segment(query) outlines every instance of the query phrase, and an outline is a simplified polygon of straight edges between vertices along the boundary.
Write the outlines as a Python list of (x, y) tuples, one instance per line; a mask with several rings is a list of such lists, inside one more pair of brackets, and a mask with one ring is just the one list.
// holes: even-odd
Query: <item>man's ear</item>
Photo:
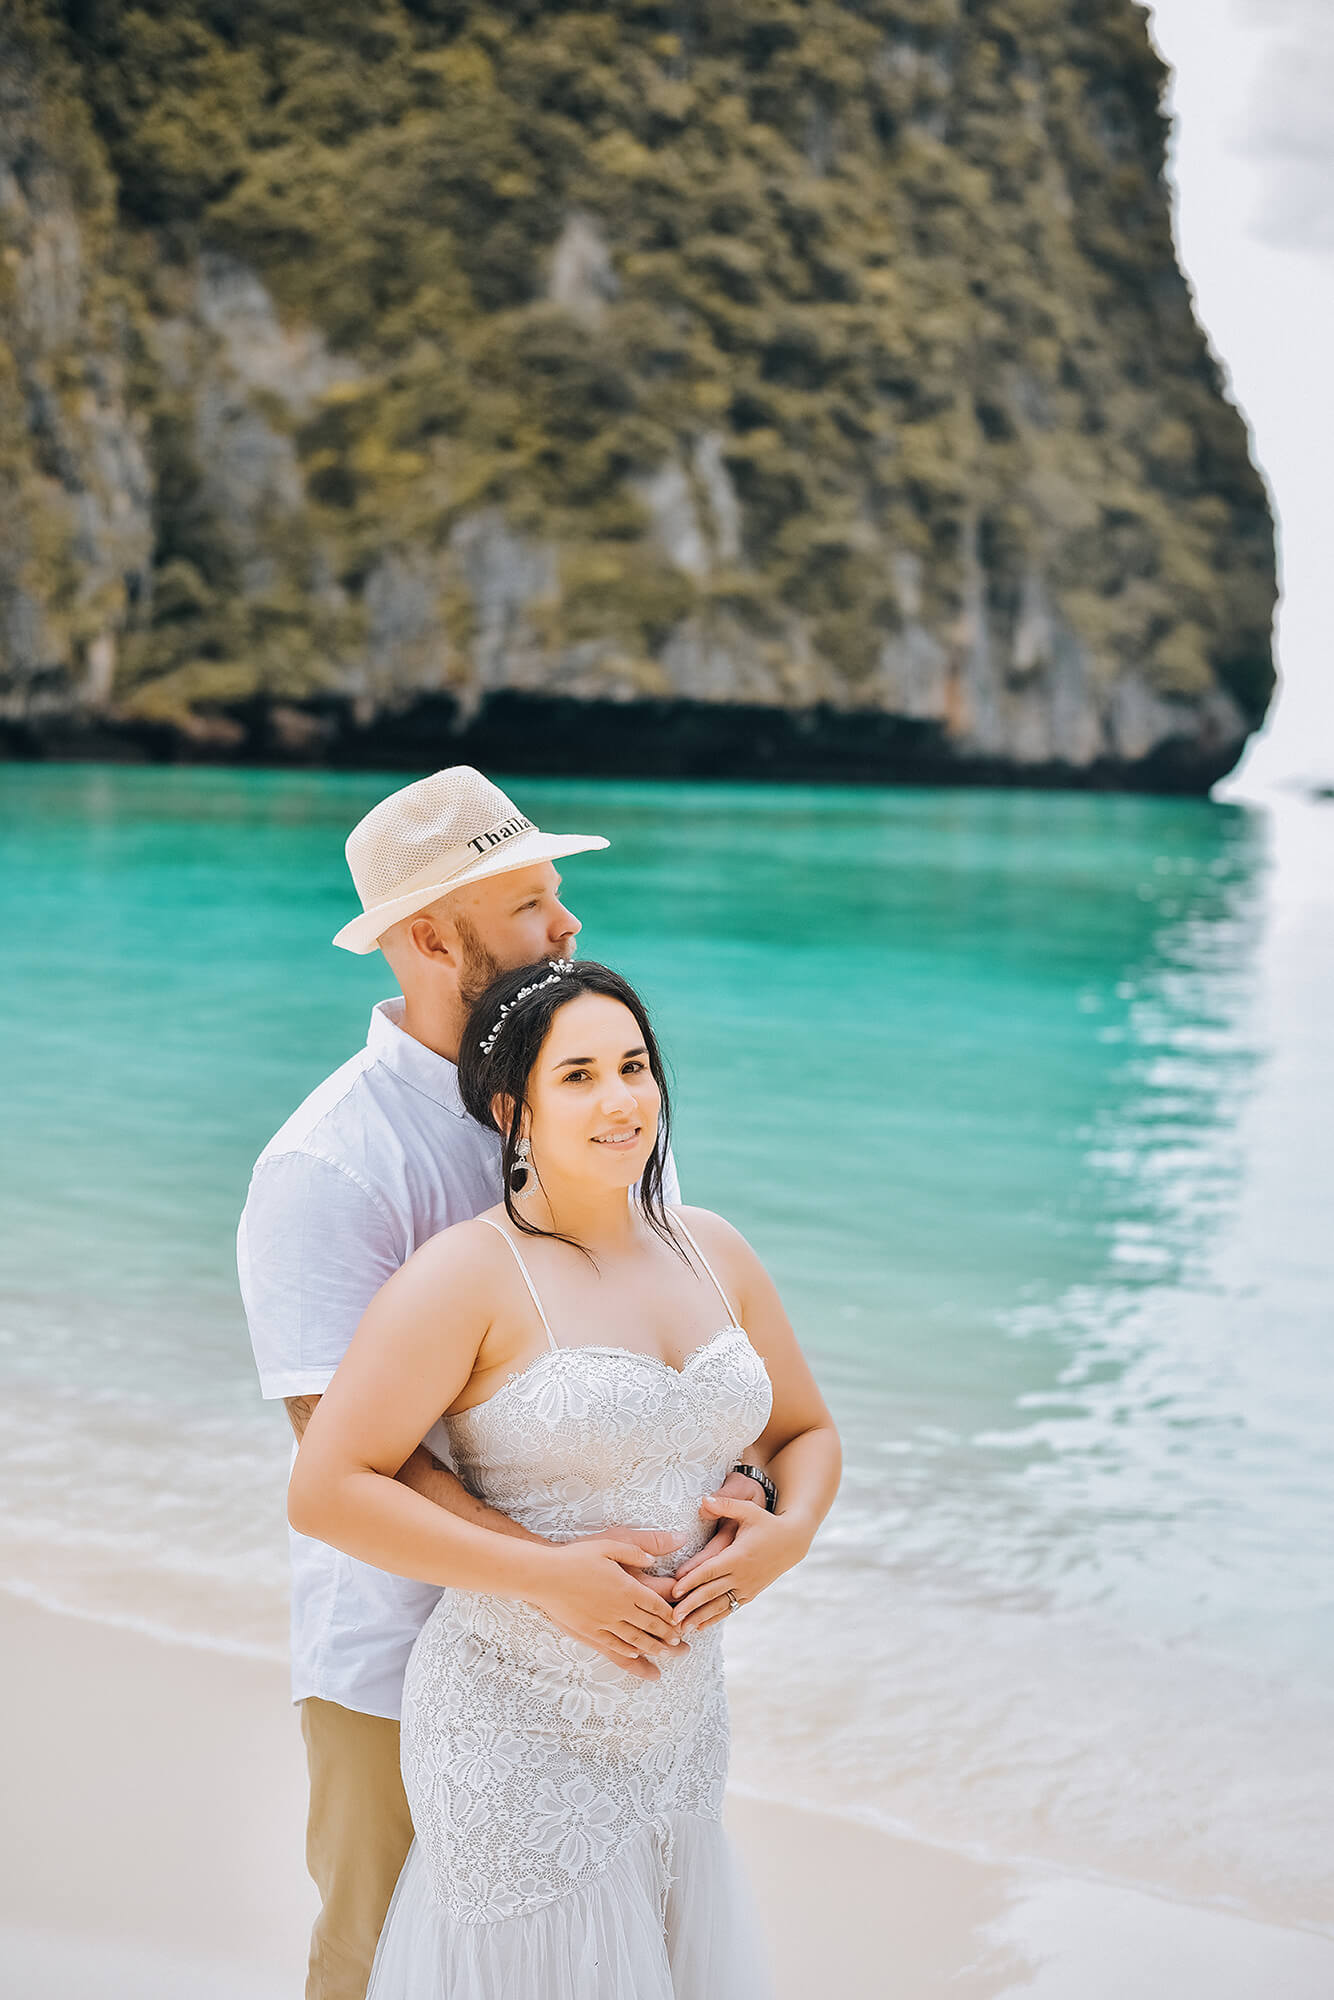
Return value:
[(406, 939), (414, 954), (438, 964), (447, 964), (458, 970), (461, 963), (461, 955), (457, 941), (451, 927), (432, 912), (426, 910), (406, 922)]

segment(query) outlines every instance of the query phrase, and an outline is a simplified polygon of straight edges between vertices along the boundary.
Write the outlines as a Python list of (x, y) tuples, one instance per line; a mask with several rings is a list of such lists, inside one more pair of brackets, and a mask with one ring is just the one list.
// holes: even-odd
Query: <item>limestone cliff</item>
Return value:
[(114, 220), (112, 183), (79, 105), (68, 103), (71, 82), (0, 20), (0, 716), (38, 720), (65, 715), (72, 707), (105, 705), (113, 693), (119, 640), (148, 596), (153, 549), (153, 480), (143, 451), (143, 429), (126, 402), (127, 308), (105, 262)]
[(1162, 71), (1133, 0), (737, 0), (725, 7), (631, 0), (584, 8), (430, 0), (224, 7), (211, 0), (16, 0), (0, 26), (0, 715), (19, 750), (132, 738), (163, 752), (431, 759), (476, 754), (512, 768), (782, 769), (1204, 787), (1233, 762), (1272, 691), (1273, 550), (1265, 496), (1175, 265), (1163, 171)]

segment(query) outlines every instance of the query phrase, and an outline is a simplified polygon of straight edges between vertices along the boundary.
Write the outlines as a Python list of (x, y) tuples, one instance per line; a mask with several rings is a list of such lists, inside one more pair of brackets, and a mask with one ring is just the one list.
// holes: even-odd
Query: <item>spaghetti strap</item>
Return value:
[(738, 1321), (725, 1291), (713, 1268), (694, 1235), (686, 1223), (678, 1210), (673, 1210), (673, 1219), (683, 1232), (708, 1276), (717, 1290), (727, 1312), (730, 1326), (739, 1326)]
[(534, 1284), (520, 1249), (512, 1236), (499, 1224), (482, 1215), (476, 1219), (495, 1231), (508, 1245), (514, 1257), (526, 1287), (532, 1299), (547, 1335), (550, 1348), (555, 1351), (561, 1351), (555, 1338), (545, 1314), (539, 1294)]

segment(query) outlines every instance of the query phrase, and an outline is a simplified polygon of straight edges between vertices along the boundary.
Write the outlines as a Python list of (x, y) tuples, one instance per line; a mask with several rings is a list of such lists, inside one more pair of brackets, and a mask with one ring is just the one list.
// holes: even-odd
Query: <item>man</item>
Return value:
[[(467, 1118), (458, 1095), (455, 1062), (471, 1004), (498, 973), (543, 958), (571, 957), (581, 924), (560, 902), (556, 859), (609, 845), (598, 836), (544, 834), (478, 771), (456, 766), (393, 793), (353, 828), (345, 852), (364, 910), (333, 941), (352, 952), (382, 951), (403, 995), (375, 1006), (366, 1047), (311, 1093), (266, 1147), (255, 1168), (238, 1234), (238, 1269), (263, 1395), (283, 1399), (298, 1440), (372, 1296), (422, 1241), (492, 1206), (500, 1198), (499, 1139)], [(435, 1588), (386, 1575), (318, 1543), (292, 1534), (292, 1695), (301, 1706), (310, 1780), (307, 1860), (323, 1901), (312, 1939), (306, 2000), (363, 2000), (378, 1935), (413, 1832), (398, 1767), (398, 1720), (407, 1654), (439, 1595)], [(652, 1676), (672, 1626), (631, 1607), (629, 1572), (670, 1549), (672, 1538), (627, 1527), (614, 1533), (627, 1544), (625, 1584), (618, 1570), (604, 1607), (569, 1606), (565, 1630), (617, 1658), (607, 1629), (628, 1616), (641, 1632), (635, 1671)], [(528, 1533), (476, 1500), (442, 1463), (448, 1446), (438, 1425), (397, 1475), (441, 1506), (503, 1533)], [(733, 1474), (724, 1491), (761, 1498), (750, 1481)]]

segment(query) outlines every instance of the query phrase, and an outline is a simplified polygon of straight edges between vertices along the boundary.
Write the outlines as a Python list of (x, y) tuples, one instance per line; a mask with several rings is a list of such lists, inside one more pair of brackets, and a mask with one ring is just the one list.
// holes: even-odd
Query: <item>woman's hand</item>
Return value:
[[(597, 1644), (597, 1649), (636, 1678), (655, 1680), (661, 1677), (656, 1661), (672, 1657), (675, 1649), (646, 1632), (638, 1639), (639, 1657), (627, 1659), (618, 1641), (614, 1653), (608, 1645), (601, 1645), (580, 1632), (572, 1630), (548, 1612), (554, 1623), (569, 1636), (590, 1644)], [(680, 1544), (677, 1536), (661, 1531), (613, 1526), (596, 1535), (576, 1539), (592, 1541), (607, 1540), (645, 1550), (654, 1560), (671, 1555)], [(670, 1575), (641, 1576), (638, 1580), (661, 1599), (669, 1599), (674, 1578)]]
[(729, 1590), (741, 1605), (751, 1601), (807, 1553), (811, 1535), (784, 1514), (770, 1514), (763, 1505), (721, 1494), (706, 1497), (702, 1511), (736, 1524), (732, 1541), (719, 1553), (709, 1553), (704, 1561), (696, 1557), (688, 1574), (677, 1577), (672, 1593), (677, 1600), (673, 1614), (681, 1632), (691, 1635), (730, 1613)]
[(646, 1652), (664, 1658), (683, 1640), (657, 1579), (640, 1579), (630, 1572), (653, 1564), (657, 1555), (626, 1541), (604, 1536), (545, 1548), (534, 1554), (531, 1584), (521, 1593), (567, 1633), (621, 1664), (641, 1662)]
[[(717, 1510), (710, 1510), (707, 1505), (701, 1507), (701, 1514), (713, 1513), (715, 1525), (709, 1540), (692, 1556), (684, 1560), (675, 1571), (675, 1581), (681, 1581), (700, 1567), (723, 1553), (731, 1544), (737, 1532), (737, 1522), (727, 1516), (718, 1517)], [(714, 1498), (731, 1498), (757, 1501), (763, 1504), (764, 1490), (759, 1483), (733, 1469), (727, 1476)]]

